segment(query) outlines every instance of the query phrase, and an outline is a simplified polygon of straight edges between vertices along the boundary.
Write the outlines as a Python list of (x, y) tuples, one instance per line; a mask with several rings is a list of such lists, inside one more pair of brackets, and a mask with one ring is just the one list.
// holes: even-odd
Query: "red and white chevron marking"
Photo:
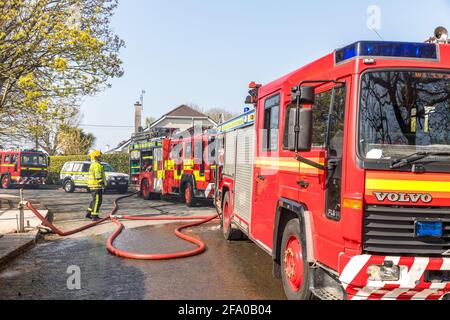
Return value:
[[(425, 282), (425, 273), (428, 271), (450, 271), (450, 259), (444, 258), (424, 258), (377, 256), (363, 255), (352, 258), (341, 273), (340, 279), (343, 286), (351, 300), (439, 300), (445, 295), (450, 293), (450, 283), (429, 283)], [(368, 267), (372, 265), (381, 265), (386, 261), (390, 261), (401, 267), (401, 279), (397, 282), (377, 282), (369, 281), (368, 276)]]
[(205, 197), (209, 199), (212, 198), (214, 198), (215, 186), (215, 184), (214, 183), (210, 183), (205, 191)]

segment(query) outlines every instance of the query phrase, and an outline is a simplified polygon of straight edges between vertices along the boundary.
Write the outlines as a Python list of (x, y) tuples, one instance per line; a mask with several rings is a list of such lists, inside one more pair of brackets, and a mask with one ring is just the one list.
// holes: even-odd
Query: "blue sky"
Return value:
[[(214, 107), (220, 107), (238, 113), (242, 111), (248, 83), (253, 80), (262, 83), (267, 83), (316, 59), (341, 46), (360, 40), (378, 39), (377, 35), (367, 27), (367, 9), (371, 4), (381, 7), (381, 28), (379, 32), (385, 40), (422, 41), (429, 37), (438, 25), (450, 26), (450, 1), (441, 0), (425, 1), (349, 0), (345, 1), (231, 0), (224, 1), (210, 0), (121, 0), (113, 24), (115, 32), (126, 41), (127, 47), (122, 51), (125, 73), (124, 77), (112, 81), (113, 87), (94, 97), (85, 98), (82, 106), (83, 124), (133, 126), (133, 105), (138, 99), (142, 89), (146, 89), (144, 116), (159, 117), (180, 104), (189, 103), (198, 105), (205, 110)], [(97, 147), (113, 146), (131, 136), (132, 129), (122, 128), (99, 128), (85, 127), (87, 131), (94, 133), (98, 138)]]

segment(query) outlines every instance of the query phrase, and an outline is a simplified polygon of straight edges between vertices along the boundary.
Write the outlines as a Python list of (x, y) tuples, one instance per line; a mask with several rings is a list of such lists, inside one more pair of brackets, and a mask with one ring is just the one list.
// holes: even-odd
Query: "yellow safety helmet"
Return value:
[(102, 152), (98, 150), (93, 151), (90, 155), (91, 159), (91, 160), (95, 160), (101, 157), (102, 156)]

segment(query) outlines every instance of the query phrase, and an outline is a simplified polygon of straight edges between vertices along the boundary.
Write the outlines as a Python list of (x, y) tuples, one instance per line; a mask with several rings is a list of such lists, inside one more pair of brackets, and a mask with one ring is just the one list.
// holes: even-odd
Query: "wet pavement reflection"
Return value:
[[(228, 242), (224, 240), (217, 221), (200, 227), (184, 231), (199, 237), (208, 244), (208, 251), (203, 255), (186, 259), (158, 262), (125, 260), (110, 255), (106, 250), (105, 245), (108, 234), (78, 239), (62, 239), (54, 241), (43, 241), (34, 248), (11, 264), (0, 273), (0, 299), (134, 299), (201, 300), (216, 299), (245, 300), (285, 299), (280, 281), (272, 277), (272, 266), (271, 257), (250, 241)], [(168, 253), (192, 248), (193, 246), (176, 238), (172, 231), (178, 226), (176, 224), (145, 227), (124, 231), (116, 243), (119, 248), (140, 253)], [(81, 290), (70, 291), (67, 287), (67, 281), (70, 276), (66, 270), (73, 265), (81, 268)]]

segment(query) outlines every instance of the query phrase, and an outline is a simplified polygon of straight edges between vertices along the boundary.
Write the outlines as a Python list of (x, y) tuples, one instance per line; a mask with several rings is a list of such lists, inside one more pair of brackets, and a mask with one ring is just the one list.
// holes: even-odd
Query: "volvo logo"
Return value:
[(444, 256), (450, 256), (450, 250), (447, 251), (442, 254)]
[(378, 192), (374, 192), (374, 194), (378, 201), (383, 202), (387, 201), (391, 202), (412, 203), (419, 203), (420, 201), (427, 204), (432, 202), (434, 200), (433, 199), (432, 195), (428, 194), (406, 193), (390, 193)]

